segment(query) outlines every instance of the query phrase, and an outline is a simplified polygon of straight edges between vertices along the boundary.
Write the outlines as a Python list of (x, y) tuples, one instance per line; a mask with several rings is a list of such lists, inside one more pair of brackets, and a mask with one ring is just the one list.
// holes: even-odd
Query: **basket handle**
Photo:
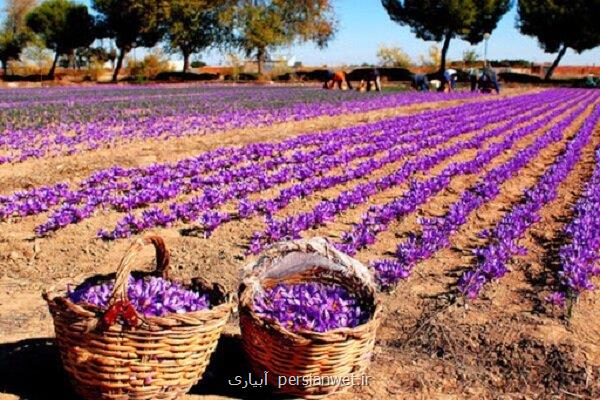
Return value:
[(161, 276), (165, 279), (168, 279), (168, 268), (170, 260), (170, 254), (166, 247), (163, 239), (159, 236), (151, 235), (135, 240), (131, 245), (121, 260), (116, 272), (114, 288), (110, 299), (110, 303), (119, 300), (128, 300), (127, 290), (132, 264), (136, 257), (146, 245), (153, 245), (156, 252), (156, 268), (155, 273)]

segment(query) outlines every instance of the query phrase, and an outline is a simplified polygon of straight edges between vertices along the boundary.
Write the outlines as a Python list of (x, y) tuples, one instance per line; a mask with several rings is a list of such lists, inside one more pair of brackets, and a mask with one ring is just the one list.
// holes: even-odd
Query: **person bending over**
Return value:
[(443, 91), (447, 91), (450, 92), (456, 89), (457, 76), (457, 72), (455, 69), (449, 68), (444, 71), (443, 78)]
[(347, 78), (346, 72), (340, 70), (335, 72), (335, 73), (331, 71), (327, 71), (327, 81), (324, 83), (323, 88), (328, 89), (333, 89), (337, 85), (338, 89), (343, 90), (343, 84), (346, 84), (347, 88), (351, 90), (352, 86), (350, 82)]
[(413, 77), (412, 83), (412, 87), (418, 91), (429, 91), (430, 89), (429, 82), (427, 76), (423, 74), (415, 74)]
[(367, 85), (367, 91), (371, 91), (372, 87), (372, 83), (374, 86), (376, 91), (381, 92), (381, 79), (379, 70), (377, 68), (373, 68), (369, 77), (368, 76)]
[(491, 93), (493, 89), (498, 95), (500, 92), (500, 88), (495, 71), (488, 67), (485, 68), (478, 81), (478, 86), (480, 90), (484, 93)]
[(348, 77), (348, 83), (350, 83), (350, 80), (358, 81), (359, 83), (357, 90), (362, 91), (370, 91), (374, 89), (380, 92), (381, 90), (381, 79), (379, 70), (376, 68), (361, 68), (352, 71)]

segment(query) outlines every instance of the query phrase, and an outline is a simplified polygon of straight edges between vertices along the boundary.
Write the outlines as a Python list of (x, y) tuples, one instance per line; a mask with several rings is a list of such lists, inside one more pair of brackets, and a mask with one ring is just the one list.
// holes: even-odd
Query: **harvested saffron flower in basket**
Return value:
[[(208, 294), (203, 294), (187, 289), (182, 285), (157, 277), (137, 279), (130, 277), (128, 287), (128, 297), (131, 304), (137, 312), (145, 316), (163, 316), (170, 313), (182, 313), (199, 311), (210, 307)], [(113, 290), (114, 282), (110, 281), (92, 286), (87, 285), (68, 292), (69, 299), (75, 303), (82, 304), (90, 304), (102, 308), (107, 308)]]
[(321, 283), (313, 282), (309, 283), (289, 284), (279, 284), (257, 295), (254, 300), (254, 310), (260, 318), (278, 322), (286, 328), (292, 331), (307, 330), (317, 332), (324, 332), (339, 328), (352, 328), (367, 322), (371, 316), (370, 312), (360, 305), (360, 301), (351, 293), (341, 286), (333, 284), (326, 285)]

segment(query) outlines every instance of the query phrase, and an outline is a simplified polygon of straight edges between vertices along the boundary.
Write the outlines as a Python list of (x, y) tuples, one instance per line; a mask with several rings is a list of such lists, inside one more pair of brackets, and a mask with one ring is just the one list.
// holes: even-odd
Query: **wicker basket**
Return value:
[[(262, 377), (266, 374), (269, 384), (282, 393), (307, 398), (320, 398), (348, 389), (351, 384), (364, 384), (363, 375), (370, 362), (377, 329), (380, 323), (381, 305), (376, 295), (376, 289), (371, 275), (364, 265), (338, 251), (323, 238), (281, 243), (265, 253), (258, 261), (245, 268), (239, 292), (240, 322), (244, 349), (247, 354), (254, 374)], [(277, 322), (261, 319), (253, 310), (253, 299), (258, 292), (279, 283), (315, 282), (339, 284), (358, 296), (361, 306), (372, 311), (372, 318), (366, 323), (353, 328), (342, 328), (322, 333), (309, 331), (291, 332)], [(290, 377), (295, 377), (293, 382), (289, 385)]]
[[(136, 315), (128, 320), (138, 322), (106, 324), (106, 312), (94, 306), (73, 304), (64, 292), (45, 292), (43, 296), (47, 302), (54, 321), (56, 337), (64, 367), (77, 393), (89, 400), (108, 399), (131, 400), (175, 399), (186, 393), (202, 376), (232, 310), (231, 299), (219, 285), (210, 285), (204, 280), (194, 278), (188, 288), (209, 293), (212, 308), (206, 310), (181, 314), (172, 313), (161, 317), (143, 317)], [(169, 254), (161, 237), (150, 236), (134, 241), (122, 260), (115, 275), (89, 278), (86, 283), (95, 284), (109, 278), (116, 278), (111, 301), (112, 306), (126, 299), (128, 279), (133, 260), (145, 245), (152, 244), (156, 250), (157, 267), (154, 274), (167, 278)], [(148, 274), (136, 273), (137, 278)]]

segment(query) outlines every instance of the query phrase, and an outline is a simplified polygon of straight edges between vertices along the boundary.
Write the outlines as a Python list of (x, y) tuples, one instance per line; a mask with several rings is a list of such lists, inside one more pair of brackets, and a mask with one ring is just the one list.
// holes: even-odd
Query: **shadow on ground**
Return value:
[[(41, 338), (37, 339), (29, 339), (13, 343), (0, 344), (0, 394), (12, 394), (21, 399), (36, 400), (58, 399), (63, 400), (80, 400), (71, 387), (66, 376), (63, 371), (57, 346), (53, 338)], [(236, 376), (240, 376), (242, 380), (247, 380), (250, 370), (243, 351), (239, 335), (223, 335), (214, 354), (201, 382), (190, 390), (191, 395), (215, 395), (247, 400), (273, 398), (272, 392), (265, 388), (258, 387), (254, 388), (232, 385), (228, 382), (236, 383)], [(256, 380), (262, 377), (252, 377)]]
[(63, 371), (59, 356), (58, 349), (53, 339), (47, 338), (29, 339), (13, 343), (0, 344), (0, 393), (12, 394), (22, 399), (35, 400), (59, 399), (70, 400), (79, 399), (72, 390)]
[[(275, 395), (267, 387), (248, 387), (244, 389), (243, 386), (229, 384), (236, 383), (236, 377), (239, 376), (244, 381), (248, 380), (250, 371), (250, 367), (243, 351), (240, 335), (223, 334), (220, 339), (218, 346), (204, 375), (203, 380), (190, 391), (190, 394), (201, 395), (216, 395), (230, 397), (238, 399), (259, 400), (274, 398)], [(251, 380), (258, 381), (264, 377), (254, 375)]]

